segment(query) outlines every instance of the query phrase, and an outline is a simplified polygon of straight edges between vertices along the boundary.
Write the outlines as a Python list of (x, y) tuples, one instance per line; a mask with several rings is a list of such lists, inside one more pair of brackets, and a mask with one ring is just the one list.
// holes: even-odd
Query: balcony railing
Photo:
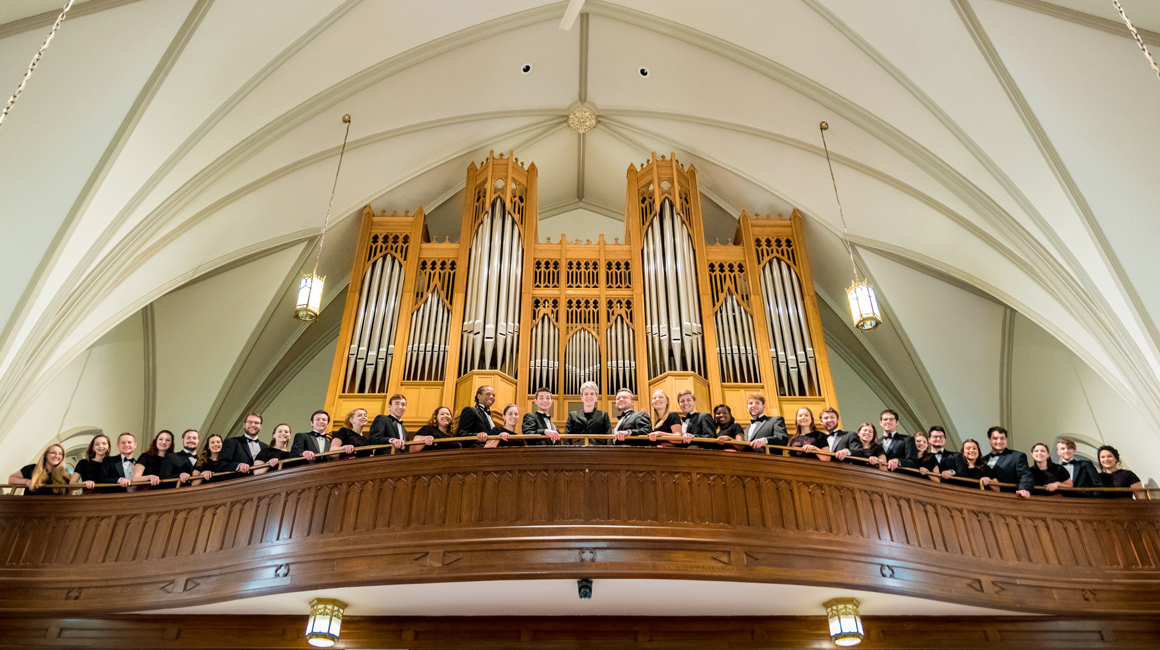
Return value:
[(392, 455), (386, 445), (379, 456), (299, 466), (297, 458), (266, 474), (191, 488), (77, 498), (0, 497), (0, 607), (17, 613), (112, 613), (187, 606), (265, 594), (352, 585), (530, 578), (687, 578), (822, 585), (893, 593), (993, 608), (1042, 613), (1093, 612), (1154, 614), (1160, 611), (1160, 502), (1128, 499), (1032, 498), (959, 487), (853, 465), (782, 456), (784, 447), (767, 454), (601, 445), (454, 450)]

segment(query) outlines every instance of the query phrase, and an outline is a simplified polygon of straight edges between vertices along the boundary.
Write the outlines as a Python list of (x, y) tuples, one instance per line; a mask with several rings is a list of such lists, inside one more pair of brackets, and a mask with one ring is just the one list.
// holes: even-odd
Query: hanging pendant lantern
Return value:
[(347, 604), (339, 600), (321, 598), (310, 601), (310, 613), (306, 633), (306, 639), (311, 646), (323, 648), (333, 647), (339, 639), (342, 619)]
[(313, 322), (319, 315), (325, 277), (320, 277), (312, 273), (303, 276), (300, 281), (295, 317), (305, 323)]
[(304, 323), (308, 324), (316, 320), (320, 312), (325, 276), (319, 276), (317, 272), (338, 180), (350, 130), (351, 117), (348, 113), (341, 118), (346, 127), (344, 139), (340, 153), (336, 174), (320, 238), (313, 271), (309, 274), (304, 274), (300, 280), (295, 311), (295, 318)]
[(832, 641), (839, 646), (846, 647), (860, 644), (864, 637), (864, 632), (859, 613), (859, 602), (853, 598), (835, 598), (823, 604), (826, 609), (830, 632)]
[(856, 281), (847, 291), (851, 315), (856, 328), (862, 330), (871, 330), (878, 326), (882, 321), (880, 310), (874, 289), (865, 281)]
[(829, 127), (827, 122), (823, 121), (819, 125), (824, 149), (838, 207), (843, 229), (843, 236), (842, 241), (850, 257), (854, 277), (852, 285), (847, 291), (851, 315), (855, 328), (865, 331), (872, 330), (882, 323), (882, 318), (875, 291), (866, 280), (860, 280), (851, 245), (833, 170), (824, 133)]

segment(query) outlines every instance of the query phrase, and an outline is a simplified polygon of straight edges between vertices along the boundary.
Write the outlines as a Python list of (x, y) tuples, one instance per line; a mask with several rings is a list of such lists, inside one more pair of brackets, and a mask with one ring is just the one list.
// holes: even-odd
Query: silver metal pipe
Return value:
[(755, 383), (759, 382), (759, 370), (755, 337), (754, 319), (751, 313), (742, 306), (740, 306), (742, 313), (742, 319), (744, 332), (745, 346), (745, 354), (748, 361), (749, 368), (747, 381), (751, 383)]
[(422, 319), (421, 342), (422, 346), (419, 353), (413, 375), (416, 380), (428, 381), (431, 374), (430, 370), (437, 353), (437, 337), (439, 330), (439, 324), (441, 301), (436, 293), (430, 292), (422, 306), (424, 315)]
[(391, 271), (391, 280), (386, 299), (386, 311), (384, 317), (383, 333), (380, 338), (378, 356), (375, 372), (374, 393), (385, 392), (385, 384), (389, 379), (390, 370), (394, 355), (395, 340), (399, 315), (398, 311), (400, 306), (404, 272), (402, 266), (396, 258), (390, 255), (387, 264)]
[(802, 334), (792, 287), (793, 283), (791, 276), (792, 271), (787, 264), (781, 261), (780, 266), (787, 316), (793, 338), (794, 346), (801, 385), (800, 395), (808, 395), (809, 374)]
[(390, 255), (385, 255), (380, 258), (383, 268), (379, 279), (374, 319), (368, 346), (365, 375), (363, 381), (363, 389), (359, 392), (369, 393), (376, 392), (374, 381), (374, 374), (379, 357), (379, 347), (383, 335), (386, 309), (392, 269), (389, 263)]
[(429, 381), (441, 380), (445, 377), (448, 358), (451, 312), (449, 307), (436, 295), (436, 302), (433, 308), (436, 312), (436, 326), (434, 330), (434, 337), (432, 341), (431, 356), (426, 373)]
[(525, 254), (523, 246), (522, 236), (518, 228), (513, 225), (513, 250), (512, 281), (509, 291), (509, 327), (506, 345), (505, 356), (508, 360), (509, 374), (514, 375), (519, 349), (519, 331), (521, 319), (523, 270), (523, 261)]
[(783, 350), (784, 350), (779, 327), (776, 302), (776, 293), (773, 285), (772, 262), (762, 266), (760, 277), (765, 304), (767, 328), (769, 335), (770, 351), (774, 366), (777, 370), (780, 386), (784, 387), (788, 386), (788, 369)]
[(369, 276), (372, 268), (368, 268), (364, 273), (360, 290), (360, 296), (355, 325), (355, 329), (351, 339), (348, 357), (347, 371), (345, 377), (345, 392), (354, 392), (353, 383), (361, 333), (367, 305), (367, 297), (369, 289)]
[(745, 382), (747, 373), (747, 357), (745, 353), (742, 319), (742, 310), (736, 295), (730, 294), (729, 309), (731, 318), (730, 322), (733, 351), (738, 370), (738, 382)]
[(644, 285), (642, 289), (645, 302), (644, 316), (645, 320), (646, 352), (646, 361), (650, 376), (661, 374), (660, 366), (659, 343), (657, 332), (658, 320), (655, 308), (655, 290), (653, 286), (653, 278), (654, 262), (651, 241), (651, 231), (646, 231), (642, 239), (642, 276)]
[(487, 340), (486, 331), (487, 326), (491, 325), (493, 329), (492, 339), (494, 346), (495, 361), (493, 367), (490, 362), (491, 358), (490, 352), (484, 366), (498, 370), (503, 368), (503, 359), (504, 345), (507, 335), (506, 327), (511, 268), (510, 262), (511, 256), (511, 243), (510, 232), (513, 220), (509, 218), (503, 218), (500, 233), (499, 246), (500, 254), (495, 258), (498, 265), (498, 272), (493, 301), (495, 305), (494, 319), (489, 311), (489, 323), (485, 323), (485, 345)]
[(699, 292), (692, 240), (687, 228), (679, 215), (675, 215), (673, 222), (677, 261), (681, 270), (678, 280), (682, 288), (681, 294), (682, 304), (682, 318), (688, 317), (688, 331), (685, 335), (684, 322), (682, 332), (688, 342), (687, 347), (691, 361), (688, 369), (704, 376), (703, 359), (703, 342), (700, 309), (698, 300)]
[(791, 268), (790, 272), (793, 276), (793, 288), (796, 307), (810, 376), (810, 381), (807, 388), (812, 388), (809, 395), (820, 395), (820, 378), (818, 374), (815, 354), (809, 329), (808, 320), (803, 297), (800, 277)]
[(373, 322), (378, 311), (377, 306), (381, 271), (383, 266), (381, 257), (372, 262), (371, 275), (370, 294), (368, 298), (368, 309), (364, 323), (357, 356), (354, 392), (365, 392), (362, 388), (362, 379), (365, 368), (372, 332)]
[(415, 380), (415, 370), (422, 352), (422, 333), (426, 330), (423, 326), (423, 318), (427, 311), (427, 303), (425, 299), (411, 314), (410, 324), (409, 339), (406, 349), (406, 361), (404, 367), (404, 380)]
[(655, 300), (654, 304), (658, 318), (657, 327), (657, 334), (660, 345), (660, 365), (659, 372), (662, 373), (678, 369), (669, 360), (679, 357), (679, 351), (672, 350), (672, 335), (671, 330), (669, 302), (666, 277), (671, 275), (665, 264), (663, 237), (663, 219), (659, 214), (653, 220), (650, 230), (654, 263), (654, 273), (653, 284)]
[(779, 312), (791, 381), (792, 390), (787, 394), (794, 395), (803, 395), (800, 373), (803, 359), (799, 349), (799, 343), (796, 339), (788, 308), (790, 297), (781, 272), (784, 262), (777, 259), (777, 265), (774, 270), (774, 282), (775, 288), (779, 293)]
[(494, 280), (491, 274), (491, 264), (494, 223), (496, 219), (493, 209), (494, 205), (489, 207), (477, 235), (481, 240), (479, 261), (476, 282), (477, 283), (472, 331), (473, 343), (469, 360), (468, 371), (479, 368), (484, 335), (484, 325), (487, 306), (488, 289)]
[(476, 311), (478, 300), (478, 289), (481, 271), (480, 264), (481, 251), (484, 244), (481, 235), (490, 216), (489, 212), (484, 214), (472, 237), (468, 268), (464, 271), (468, 274), (466, 284), (465, 306), (462, 327), (462, 335), (460, 367), (461, 373), (466, 371), (474, 352), (474, 340), (476, 336)]
[(673, 270), (675, 266), (675, 245), (673, 227), (673, 216), (671, 211), (662, 211), (661, 215), (663, 230), (657, 234), (662, 235), (662, 248), (666, 271), (664, 277), (667, 290), (666, 301), (669, 316), (668, 327), (668, 333), (672, 340), (673, 370), (679, 371), (687, 369), (687, 351), (681, 330), (681, 309), (679, 293), (677, 287), (677, 275)]
[(717, 335), (717, 348), (724, 382), (736, 383), (737, 369), (731, 350), (730, 334), (728, 325), (729, 313), (728, 296), (722, 302), (716, 313)]
[(666, 232), (666, 259), (672, 271), (668, 274), (670, 293), (669, 298), (671, 307), (679, 320), (679, 327), (677, 322), (671, 323), (675, 340), (679, 339), (685, 365), (678, 362), (677, 370), (692, 370), (691, 354), (692, 325), (690, 321), (687, 280), (688, 276), (683, 253), (681, 239), (677, 232), (683, 229), (683, 221), (675, 212), (672, 203), (667, 199), (662, 202), (662, 216), (665, 220)]

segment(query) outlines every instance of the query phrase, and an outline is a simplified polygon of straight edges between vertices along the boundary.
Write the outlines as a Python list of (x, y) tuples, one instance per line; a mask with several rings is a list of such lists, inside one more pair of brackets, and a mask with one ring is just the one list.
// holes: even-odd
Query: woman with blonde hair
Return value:
[[(370, 446), (370, 439), (363, 433), (368, 421), (368, 417), (366, 409), (359, 407), (349, 412), (345, 419), (344, 426), (334, 433), (330, 441), (329, 450), (334, 451), (345, 448), (349, 449)], [(355, 452), (355, 455), (360, 457), (373, 455), (373, 450), (360, 450)]]
[[(665, 391), (658, 389), (652, 394), (651, 403), (652, 410), (650, 415), (653, 425), (653, 431), (647, 435), (651, 442), (657, 442), (658, 435), (675, 435), (682, 436), (682, 443), (687, 444), (692, 441), (693, 436), (682, 432), (682, 421), (679, 414), (670, 410), (670, 399)], [(663, 441), (657, 446), (672, 447), (673, 442)]]
[(259, 475), (278, 468), (279, 462), (289, 455), (292, 432), (289, 424), (279, 423), (272, 432), (271, 443), (260, 451), (254, 466), (253, 475)]
[[(15, 485), (24, 485), (24, 495), (43, 495), (64, 494), (67, 490), (63, 486), (70, 482), (70, 474), (63, 462), (65, 453), (64, 448), (58, 444), (52, 444), (45, 451), (37, 462), (23, 467), (9, 477), (8, 482)], [(63, 487), (44, 487), (47, 485), (57, 485)]]

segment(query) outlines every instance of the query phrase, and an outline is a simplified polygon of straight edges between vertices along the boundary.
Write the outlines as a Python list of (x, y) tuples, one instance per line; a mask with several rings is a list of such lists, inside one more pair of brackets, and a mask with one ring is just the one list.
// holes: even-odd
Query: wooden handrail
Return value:
[[(1144, 492), (1149, 500), (1153, 498), (1153, 493), (1160, 493), (1160, 488), (1072, 487), (1061, 487), (1055, 491), (1087, 492)], [(952, 481), (977, 487), (983, 490), (993, 486), (1000, 488), (1018, 488), (1017, 484), (989, 481), (986, 486), (978, 479), (954, 476), (946, 477), (930, 472), (942, 481)], [(838, 453), (827, 451), (815, 451), (805, 452), (799, 447), (772, 445), (763, 445), (764, 453), (771, 456), (773, 451), (780, 451), (782, 456), (789, 456), (790, 452), (836, 457)], [(720, 442), (718, 438), (694, 437), (689, 444), (699, 443), (753, 448), (752, 442), (738, 440)], [(559, 434), (561, 440), (583, 440), (587, 447), (590, 440), (614, 440), (616, 435), (608, 434), (579, 435), (575, 434)], [(458, 437), (436, 438), (433, 445), (479, 441), (478, 435)], [(355, 447), (355, 452), (387, 450), (393, 455), (398, 450), (393, 443)], [(549, 436), (542, 434), (508, 434), (508, 440), (549, 440)], [(81, 483), (45, 484), (40, 488), (56, 489), (63, 488), (73, 491), (85, 489)], [(684, 443), (684, 436), (672, 434), (657, 434), (657, 441)], [(314, 453), (314, 458), (323, 458), (349, 455), (344, 449)], [(277, 469), (307, 461), (302, 456), (278, 460)], [(928, 476), (916, 468), (900, 467), (893, 471), (921, 478)], [(869, 459), (848, 455), (844, 460), (868, 466), (882, 466), (869, 463)], [(213, 477), (251, 475), (235, 471), (213, 472)], [(158, 484), (175, 484), (180, 489), (184, 484), (177, 478), (159, 480)], [(114, 488), (121, 487), (120, 483), (96, 483), (93, 488)], [(24, 485), (0, 483), (0, 489), (19, 489), (28, 487)], [(149, 480), (130, 481), (130, 486), (153, 486)], [(427, 445), (426, 440), (410, 440), (403, 443), (407, 446)], [(487, 440), (501, 440), (501, 435), (487, 434)], [(1033, 486), (1032, 490), (1048, 492), (1044, 486)], [(628, 437), (638, 439), (648, 437), (637, 435)]]

